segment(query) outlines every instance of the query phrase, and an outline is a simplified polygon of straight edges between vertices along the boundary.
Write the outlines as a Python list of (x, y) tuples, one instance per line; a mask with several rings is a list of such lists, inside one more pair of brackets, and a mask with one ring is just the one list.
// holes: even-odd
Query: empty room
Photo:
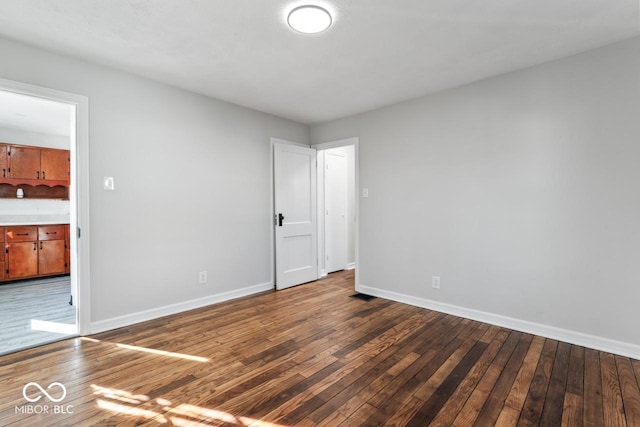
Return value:
[(0, 240), (5, 247), (0, 256), (0, 426), (164, 426), (640, 426), (640, 167), (640, 5), (637, 0), (472, 1), (468, 0), (264, 0), (24, 0), (0, 2)]

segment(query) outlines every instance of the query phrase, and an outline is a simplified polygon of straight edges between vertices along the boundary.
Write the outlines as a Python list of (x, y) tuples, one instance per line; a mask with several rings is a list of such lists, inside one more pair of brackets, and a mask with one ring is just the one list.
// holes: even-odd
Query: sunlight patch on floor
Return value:
[(31, 319), (31, 329), (34, 330), (49, 332), (67, 335), (73, 335), (77, 334), (77, 328), (75, 324), (70, 324), (48, 321), (33, 319)]
[(93, 394), (98, 396), (96, 403), (98, 408), (117, 414), (148, 420), (152, 419), (160, 423), (166, 423), (171, 422), (172, 425), (183, 427), (196, 427), (209, 426), (211, 422), (232, 424), (249, 427), (288, 427), (282, 425), (243, 416), (236, 416), (221, 410), (204, 408), (196, 405), (186, 404), (179, 404), (174, 406), (172, 402), (163, 398), (150, 399), (146, 394), (135, 394), (122, 390), (91, 384)]
[(114, 343), (107, 341), (102, 341), (95, 339), (87, 337), (81, 337), (82, 340), (91, 342), (107, 344), (111, 344), (123, 349), (141, 352), (158, 355), (176, 358), (203, 363), (209, 362), (211, 360), (209, 358), (181, 353), (173, 352), (162, 350), (126, 344), (120, 343)]
[(179, 353), (171, 352), (143, 347), (125, 344), (118, 343), (117, 346), (121, 348), (131, 350), (143, 352), (165, 356), (178, 358), (205, 363), (211, 360), (208, 358)]

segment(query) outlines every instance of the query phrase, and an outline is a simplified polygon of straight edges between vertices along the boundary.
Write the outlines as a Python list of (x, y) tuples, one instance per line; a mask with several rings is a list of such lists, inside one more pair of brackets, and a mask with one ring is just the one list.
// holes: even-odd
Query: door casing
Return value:
[(79, 335), (88, 335), (90, 331), (90, 241), (89, 214), (89, 102), (88, 97), (52, 89), (5, 79), (0, 79), (0, 90), (46, 99), (70, 105), (76, 114), (71, 114), (71, 136), (70, 140), (71, 162), (71, 182), (76, 184), (70, 190), (70, 219), (71, 285), (76, 297), (77, 331)]

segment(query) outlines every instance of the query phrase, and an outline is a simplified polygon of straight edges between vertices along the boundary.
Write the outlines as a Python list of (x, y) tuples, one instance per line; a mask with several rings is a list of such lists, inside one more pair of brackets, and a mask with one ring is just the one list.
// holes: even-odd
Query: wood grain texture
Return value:
[[(70, 339), (0, 357), (0, 425), (33, 426), (60, 425), (91, 426), (95, 425), (264, 426), (406, 426), (625, 425), (638, 425), (640, 394), (638, 361), (494, 326), (380, 299), (365, 301), (349, 298), (353, 291), (353, 272), (339, 272), (317, 282), (276, 292), (267, 292), (83, 338)], [(15, 411), (26, 404), (22, 388), (33, 380), (46, 387), (57, 380), (68, 389), (63, 405), (73, 405), (73, 413), (31, 414)]]

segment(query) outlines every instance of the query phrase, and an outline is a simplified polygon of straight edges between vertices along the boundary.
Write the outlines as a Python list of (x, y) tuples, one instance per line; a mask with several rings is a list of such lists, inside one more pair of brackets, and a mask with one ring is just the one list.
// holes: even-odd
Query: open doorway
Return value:
[(78, 151), (78, 103), (64, 99), (75, 96), (6, 80), (0, 82), (0, 242), (4, 246), (0, 258), (0, 355), (77, 335), (79, 331), (79, 308), (81, 301), (78, 285), (78, 243), (77, 238), (79, 202), (77, 163)]
[[(331, 240), (330, 245), (341, 248), (341, 261), (329, 266), (336, 271), (354, 268), (356, 288), (359, 281), (359, 272), (357, 268), (359, 256), (359, 234), (358, 227), (359, 219), (358, 137), (346, 139), (309, 146), (271, 137), (271, 173), (272, 201), (271, 210), (273, 217), (271, 233), (272, 261), (272, 279), (276, 290), (316, 280), (327, 275), (327, 260), (325, 222), (326, 217), (325, 200), (325, 157), (332, 156), (329, 165), (336, 158), (342, 174), (334, 181), (343, 183), (342, 193), (346, 198), (345, 203), (337, 208), (338, 214), (342, 222), (342, 232), (338, 220), (338, 239)], [(284, 250), (281, 240), (287, 236), (305, 244), (292, 245), (292, 250)], [(296, 274), (304, 270), (305, 274), (313, 267), (313, 272), (301, 279), (290, 281), (284, 276), (290, 272)], [(287, 160), (287, 156), (282, 156), (282, 150), (290, 152), (296, 158)], [(342, 197), (329, 189), (328, 193), (339, 201)], [(295, 229), (290, 232), (282, 232), (290, 225)], [(295, 202), (293, 207), (285, 202), (289, 199)], [(304, 204), (296, 208), (295, 203)], [(330, 211), (336, 209), (333, 204)]]
[(333, 272), (351, 269), (355, 269), (357, 264), (357, 218), (358, 214), (357, 185), (357, 138), (348, 139), (321, 144), (313, 146), (317, 149), (318, 167), (318, 234), (319, 276), (322, 277)]

